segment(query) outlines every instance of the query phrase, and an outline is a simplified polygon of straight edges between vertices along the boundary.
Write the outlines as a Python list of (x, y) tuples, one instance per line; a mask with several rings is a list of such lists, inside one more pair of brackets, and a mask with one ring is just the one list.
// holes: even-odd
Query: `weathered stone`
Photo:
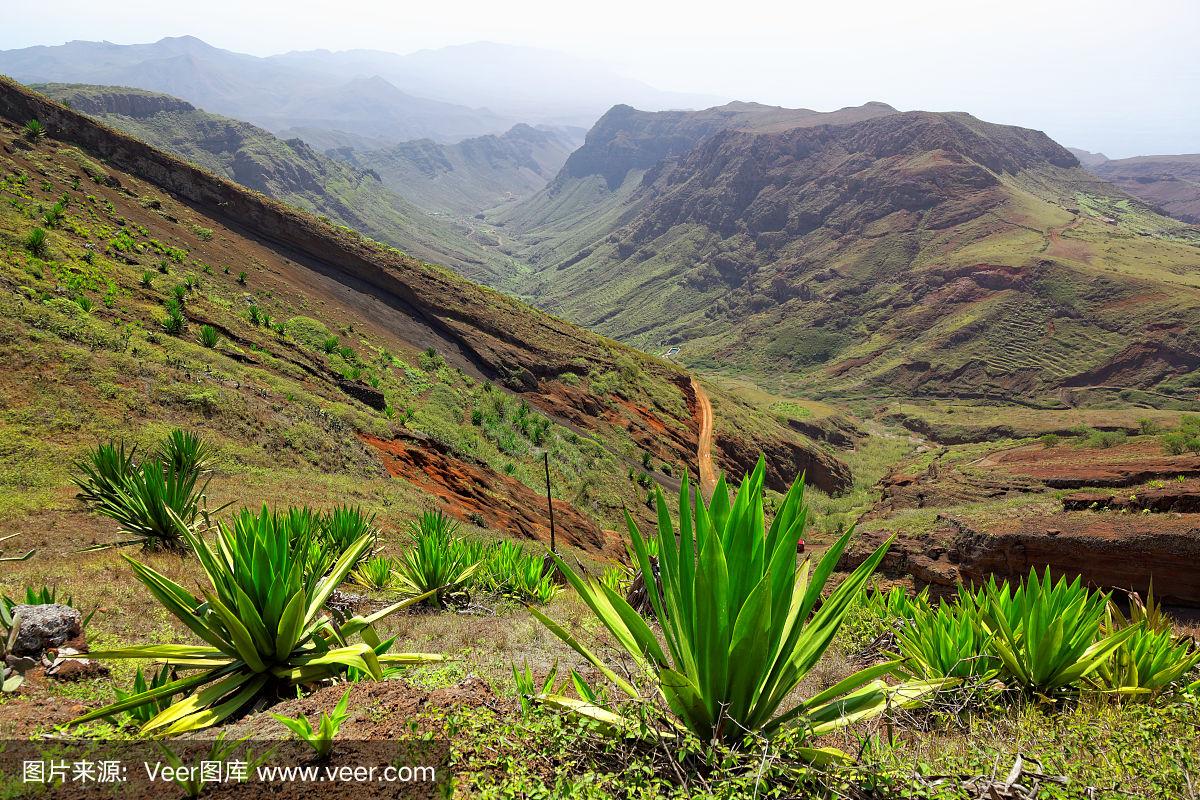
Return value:
[(14, 617), (20, 615), (20, 627), (12, 649), (13, 654), (20, 656), (40, 657), (47, 649), (55, 648), (71, 640), (79, 639), (82, 634), (82, 615), (77, 609), (60, 604), (48, 605), (19, 605), (14, 608)]

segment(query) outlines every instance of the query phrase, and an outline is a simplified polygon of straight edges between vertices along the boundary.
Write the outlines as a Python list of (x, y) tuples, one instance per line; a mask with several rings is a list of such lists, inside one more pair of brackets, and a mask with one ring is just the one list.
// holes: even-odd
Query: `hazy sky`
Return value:
[(651, 0), (611, 0), (589, 4), (544, 0), (457, 0), (421, 3), (390, 0), (344, 0), (336, 3), (301, 0), (208, 0), (200, 5), (172, 0), (56, 0), (51, 4), (9, 10), (0, 32), (0, 49), (84, 39), (129, 43), (153, 41), (168, 35), (192, 34), (223, 48), (263, 55), (298, 49), (374, 48), (399, 52), (482, 40), (545, 47), (603, 60), (622, 72), (664, 89), (709, 93), (740, 99), (826, 110), (878, 99), (902, 109), (964, 110), (988, 120), (1043, 129), (1060, 142), (1120, 157), (1141, 153), (1200, 152), (1200, 0), (1059, 0), (910, 0), (821, 2), (655, 2)]

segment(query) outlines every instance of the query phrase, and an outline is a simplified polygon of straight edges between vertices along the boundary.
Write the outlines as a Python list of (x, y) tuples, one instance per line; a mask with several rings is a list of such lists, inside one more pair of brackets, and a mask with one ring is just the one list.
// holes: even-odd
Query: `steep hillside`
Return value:
[(1185, 222), (1200, 225), (1200, 154), (1181, 155), (1142, 156), (1115, 160), (1102, 159), (1085, 165), (1088, 170), (1110, 182), (1163, 213)]
[(300, 139), (282, 140), (255, 125), (199, 110), (184, 100), (150, 91), (119, 87), (70, 84), (35, 85), (37, 91), (103, 121), (157, 147), (168, 150), (196, 164), (281, 201), (326, 217), (419, 257), (452, 266), (461, 273), (479, 279), (510, 272), (509, 258), (471, 239), (472, 229), (449, 218), (432, 216), (382, 184), (379, 174), (322, 155)]
[(541, 306), (641, 347), (680, 347), (678, 358), (705, 368), (749, 373), (803, 392), (1041, 396), (1068, 387), (1154, 388), (1190, 397), (1200, 384), (1200, 230), (1169, 220), (1081, 169), (1072, 155), (1040, 132), (986, 123), (964, 114), (892, 113), (843, 124), (753, 130), (745, 125), (690, 136), (679, 131), (709, 128), (710, 121), (613, 109), (545, 191), (508, 213), (507, 221), (525, 237), (531, 259), (540, 269), (526, 289)]
[[(197, 428), (215, 442), (224, 459), (213, 499), (253, 502), (266, 498), (323, 505), (357, 499), (404, 514), (431, 498), (474, 524), (529, 538), (546, 537), (540, 499), (542, 453), (548, 453), (561, 535), (573, 547), (616, 555), (621, 545), (603, 529), (616, 526), (624, 508), (645, 515), (645, 485), (676, 482), (684, 467), (696, 472), (697, 429), (691, 380), (677, 368), (555, 319), (441, 269), (337, 228), (196, 168), (4, 80), (0, 92), (0, 350), (6, 366), (0, 385), (0, 449), (5, 457), (0, 518), (20, 520), (20, 532), (36, 547), (45, 529), (63, 526), (102, 541), (103, 528), (81, 512), (68, 481), (71, 461), (96, 441), (118, 436), (149, 443), (170, 424)], [(717, 442), (724, 467), (741, 467), (748, 455), (764, 449), (776, 456), (774, 484), (802, 469), (830, 492), (848, 484), (850, 474), (837, 458), (721, 393), (713, 392), (743, 432), (724, 427)], [(28, 138), (20, 127), (30, 118), (42, 121), (50, 136)], [(168, 325), (172, 302), (183, 310), (179, 326)]]
[(521, 123), (500, 136), (491, 135), (467, 139), (451, 145), (440, 144), (429, 139), (411, 141), (384, 148), (367, 150), (344, 147), (329, 150), (329, 155), (378, 174), (385, 186), (421, 208), (453, 214), (469, 215), (526, 198), (543, 188), (559, 171), (570, 154), (581, 142), (583, 132), (579, 129), (536, 128)]
[(78, 83), (131, 86), (175, 95), (206, 109), (256, 123), (279, 133), (294, 128), (311, 128), (378, 137), (389, 143), (424, 137), (448, 141), (505, 130), (518, 120), (501, 117), (491, 112), (410, 94), (371, 73), (342, 76), (314, 66), (308, 67), (219, 49), (189, 35), (145, 44), (119, 45), (108, 42), (74, 41), (57, 46), (0, 51), (0, 72), (25, 83)]
[(877, 102), (827, 113), (741, 102), (737, 102), (696, 112), (682, 111), (644, 112), (623, 104), (611, 108), (588, 133), (584, 144), (569, 157), (560, 173), (547, 187), (525, 203), (489, 216), (495, 223), (521, 233), (530, 246), (522, 254), (529, 262), (550, 264), (574, 257), (611, 229), (632, 217), (641, 198), (634, 196), (646, 171), (665, 159), (684, 155), (706, 137), (721, 130), (784, 130), (795, 127), (855, 121), (896, 113), (890, 106)]

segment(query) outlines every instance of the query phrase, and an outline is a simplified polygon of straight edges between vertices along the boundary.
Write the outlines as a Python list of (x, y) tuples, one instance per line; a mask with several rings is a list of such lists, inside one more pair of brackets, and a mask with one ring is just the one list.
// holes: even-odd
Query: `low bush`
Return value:
[(206, 348), (210, 349), (215, 348), (219, 341), (219, 335), (216, 329), (210, 325), (206, 324), (200, 327), (198, 338), (199, 343)]
[(48, 250), (47, 234), (45, 230), (41, 228), (34, 228), (27, 236), (24, 242), (24, 246), (29, 253), (35, 256), (41, 257), (46, 255)]

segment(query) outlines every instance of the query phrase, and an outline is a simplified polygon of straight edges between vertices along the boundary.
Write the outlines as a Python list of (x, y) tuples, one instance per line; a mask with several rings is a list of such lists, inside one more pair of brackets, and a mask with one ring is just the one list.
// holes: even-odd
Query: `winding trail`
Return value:
[(710, 497), (716, 486), (717, 480), (716, 470), (712, 456), (713, 422), (713, 414), (711, 402), (699, 383), (693, 376), (690, 383), (696, 398), (699, 429), (698, 439), (697, 460), (701, 493)]

